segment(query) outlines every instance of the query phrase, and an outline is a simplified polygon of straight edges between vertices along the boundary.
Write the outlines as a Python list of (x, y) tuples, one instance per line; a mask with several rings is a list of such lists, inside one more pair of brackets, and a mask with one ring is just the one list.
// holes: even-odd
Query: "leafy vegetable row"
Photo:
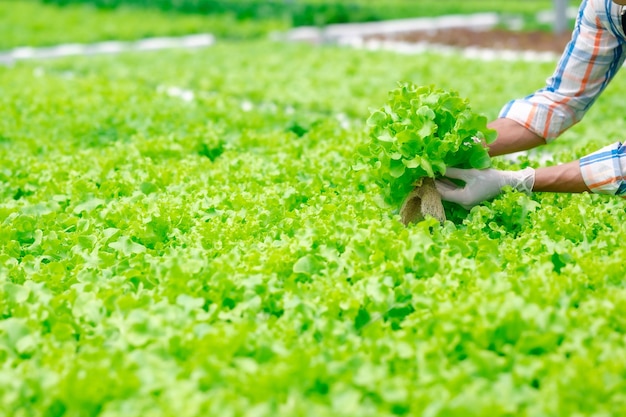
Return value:
[[(508, 194), (443, 223), (430, 220), (404, 227), (371, 172), (351, 170), (356, 149), (372, 140), (366, 135), (368, 108), (384, 101), (387, 92), (399, 78), (452, 90), (463, 76), (462, 95), (472, 97), (472, 107), (494, 116), (504, 100), (522, 93), (535, 66), (519, 63), (481, 63), (434, 55), (414, 59), (399, 55), (259, 42), (217, 45), (204, 51), (155, 53), (24, 63), (2, 71), (0, 139), (0, 416), (230, 415), (235, 416), (503, 416), (620, 415), (626, 410), (623, 398), (626, 349), (624, 345), (626, 292), (623, 283), (625, 202), (596, 195)], [(626, 86), (617, 79), (582, 124), (553, 146), (554, 160), (568, 159), (623, 129), (618, 103)], [(484, 73), (488, 64), (492, 87), (487, 98), (483, 78), (466, 75)], [(459, 97), (427, 92), (456, 104), (451, 109), (465, 109)], [(616, 121), (596, 131), (600, 119)], [(494, 166), (509, 166), (506, 160), (493, 159)], [(531, 156), (520, 164), (538, 164)]]

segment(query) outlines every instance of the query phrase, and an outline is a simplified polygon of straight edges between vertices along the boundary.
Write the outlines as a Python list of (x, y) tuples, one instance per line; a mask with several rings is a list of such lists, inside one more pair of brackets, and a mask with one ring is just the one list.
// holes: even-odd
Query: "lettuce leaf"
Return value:
[(467, 99), (461, 98), (457, 92), (440, 89), (433, 86), (420, 86), (410, 82), (406, 82), (389, 92), (388, 101), (379, 109), (373, 110), (367, 121), (367, 132), (371, 142), (360, 148), (360, 167), (371, 166), (379, 183), (385, 191), (385, 197), (388, 203), (398, 205), (418, 180), (423, 177), (433, 178), (444, 175), (447, 167), (475, 168), (480, 169), (488, 168), (491, 164), (487, 149), (482, 145), (492, 143), (496, 136), (496, 131), (487, 128), (487, 117), (473, 112)]

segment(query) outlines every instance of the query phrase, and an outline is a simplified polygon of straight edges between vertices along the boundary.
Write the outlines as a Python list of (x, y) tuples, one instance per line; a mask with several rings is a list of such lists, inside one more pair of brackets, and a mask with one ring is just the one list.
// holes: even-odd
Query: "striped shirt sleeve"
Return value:
[(626, 146), (619, 142), (616, 142), (580, 159), (580, 167), (584, 182), (592, 192), (602, 194), (619, 195), (626, 199)]
[(580, 120), (613, 78), (624, 62), (626, 55), (625, 41), (620, 18), (620, 7), (611, 0), (584, 0), (580, 7), (575, 28), (570, 41), (566, 47), (552, 76), (548, 78), (545, 87), (524, 98), (513, 100), (506, 104), (501, 111), (499, 117), (514, 120), (549, 142)]

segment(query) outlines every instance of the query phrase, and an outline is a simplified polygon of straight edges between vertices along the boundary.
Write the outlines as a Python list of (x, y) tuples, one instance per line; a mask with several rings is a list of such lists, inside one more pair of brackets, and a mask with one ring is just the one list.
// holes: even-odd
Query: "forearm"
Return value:
[(491, 157), (495, 156), (516, 152), (530, 149), (545, 144), (545, 140), (520, 124), (510, 119), (503, 118), (499, 118), (490, 123), (488, 127), (497, 131), (497, 139), (489, 145), (489, 153)]
[(581, 120), (597, 98), (607, 86), (626, 60), (626, 50), (623, 46), (623, 33), (618, 29), (621, 25), (621, 6), (626, 0), (616, 0), (610, 8), (605, 2), (582, 2), (577, 21), (572, 37), (551, 77), (547, 81), (546, 86), (523, 98), (513, 100), (505, 104), (499, 114), (499, 118), (489, 126), (498, 131), (498, 138), (490, 147), (490, 155), (495, 156), (529, 149), (554, 140), (569, 128)]
[(626, 146), (620, 142), (616, 142), (578, 160), (561, 165), (542, 168), (537, 168), (535, 172), (535, 183), (532, 191), (563, 192), (569, 192), (573, 193), (589, 191), (599, 194), (626, 196)]
[(577, 193), (590, 191), (583, 179), (579, 163), (579, 161), (573, 161), (565, 164), (554, 166), (538, 168), (535, 171), (535, 182), (533, 187), (533, 191), (540, 192), (560, 192)]

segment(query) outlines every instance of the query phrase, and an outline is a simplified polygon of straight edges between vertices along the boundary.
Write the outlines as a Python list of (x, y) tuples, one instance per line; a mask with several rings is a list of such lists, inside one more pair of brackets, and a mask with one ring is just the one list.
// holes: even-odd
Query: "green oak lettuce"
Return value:
[[(0, 252), (0, 417), (236, 416), (241, 417), (436, 417), (625, 416), (626, 408), (626, 289), (623, 264), (626, 257), (626, 200), (586, 193), (507, 193), (441, 225), (433, 218), (405, 227), (385, 204), (368, 171), (349, 172), (357, 143), (365, 142), (363, 108), (385, 102), (390, 78), (427, 78), (442, 87), (460, 79), (474, 106), (495, 114), (497, 104), (524, 92), (531, 72), (551, 70), (552, 64), (498, 62), (478, 63), (456, 56), (424, 56), (414, 60), (398, 54), (268, 42), (217, 43), (208, 49), (23, 62), (0, 71)], [(597, 149), (608, 137), (621, 137), (626, 78), (617, 76), (586, 118), (549, 146), (550, 163), (562, 163)], [(194, 91), (194, 101), (164, 94), (160, 85)], [(519, 169), (525, 166), (494, 158), (494, 167)], [(488, 95), (484, 91), (486, 70), (490, 75)]]
[(484, 169), (492, 164), (483, 142), (490, 143), (495, 139), (495, 131), (488, 129), (486, 117), (473, 112), (467, 99), (461, 98), (457, 92), (444, 90), (431, 86), (420, 86), (407, 82), (390, 91), (387, 103), (379, 109), (373, 111), (367, 121), (367, 130), (370, 142), (360, 148), (361, 164), (356, 168), (368, 166), (372, 167), (380, 185), (385, 189), (385, 197), (390, 204), (397, 204), (402, 200), (420, 178), (427, 177), (433, 178), (444, 175), (447, 166)]

